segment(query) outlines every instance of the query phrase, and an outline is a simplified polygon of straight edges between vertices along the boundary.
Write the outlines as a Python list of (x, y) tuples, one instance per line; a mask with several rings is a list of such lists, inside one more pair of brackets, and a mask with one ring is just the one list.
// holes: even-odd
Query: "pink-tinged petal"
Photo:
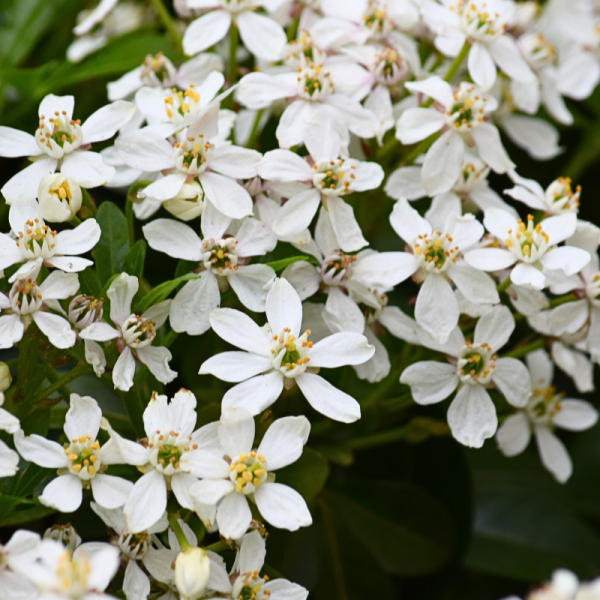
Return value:
[(193, 21), (186, 29), (183, 39), (183, 46), (185, 54), (189, 56), (193, 56), (205, 50), (218, 42), (225, 37), (231, 25), (232, 20), (230, 15), (227, 11), (221, 10), (214, 10)]
[(520, 411), (515, 414), (509, 416), (499, 428), (496, 435), (496, 439), (499, 448), (504, 455), (510, 457), (515, 456), (523, 452), (529, 444), (531, 437), (531, 431), (527, 416)]
[(253, 415), (257, 415), (273, 404), (279, 397), (283, 389), (283, 375), (278, 371), (273, 370), (271, 372), (251, 378), (231, 388), (224, 396), (222, 402), (223, 409), (230, 407), (242, 407), (248, 409)]
[(0, 156), (5, 157), (37, 156), (42, 153), (32, 135), (22, 131), (8, 127), (1, 126), (0, 129)]
[(497, 271), (505, 269), (516, 263), (517, 259), (511, 252), (498, 248), (483, 248), (469, 251), (464, 256), (465, 261), (471, 266), (477, 269), (485, 271)]
[(281, 26), (275, 21), (267, 16), (250, 11), (244, 11), (239, 14), (237, 20), (240, 36), (247, 49), (254, 55), (267, 61), (276, 61), (280, 59), (287, 41), (286, 35)]
[(449, 396), (457, 387), (459, 380), (455, 366), (441, 362), (431, 361), (422, 361), (410, 366), (403, 371), (399, 382), (410, 386), (413, 399), (419, 404), (425, 405), (439, 402)]
[(422, 170), (422, 177), (424, 186), (430, 196), (448, 191), (456, 182), (460, 175), (465, 149), (465, 145), (461, 136), (453, 131), (449, 130), (436, 140), (427, 153)]
[(462, 386), (448, 409), (448, 423), (455, 438), (465, 446), (477, 448), (483, 447), (484, 440), (491, 437), (495, 434), (497, 427), (497, 418), (495, 406), (486, 390), (480, 385), (467, 384)]
[(255, 493), (255, 497), (257, 506), (261, 514), (267, 522), (276, 527), (292, 531), (296, 531), (301, 527), (306, 527), (312, 524), (312, 518), (306, 502), (298, 492), (290, 487), (277, 483), (263, 483)]
[(234, 492), (226, 496), (221, 502), (217, 510), (217, 520), (219, 527), (219, 531), (222, 536), (229, 539), (239, 539), (247, 530), (252, 519), (252, 514), (245, 495)]
[(82, 480), (72, 474), (66, 474), (58, 477), (48, 484), (39, 498), (40, 503), (47, 506), (64, 513), (71, 513), (77, 510), (81, 504), (82, 500)]
[(318, 375), (306, 372), (296, 378), (296, 381), (300, 389), (311, 406), (320, 413), (334, 420), (346, 423), (354, 422), (360, 418), (360, 406), (356, 400), (344, 392), (335, 387), (324, 379)]
[(413, 144), (422, 140), (441, 130), (445, 123), (445, 119), (444, 114), (432, 108), (424, 108), (417, 107), (410, 108), (403, 112), (397, 124), (396, 132), (396, 136), (404, 145)]
[(128, 532), (135, 533), (144, 531), (153, 525), (162, 517), (167, 505), (167, 490), (164, 476), (158, 471), (154, 469), (138, 479), (133, 488), (124, 507), (124, 511), (126, 519)]

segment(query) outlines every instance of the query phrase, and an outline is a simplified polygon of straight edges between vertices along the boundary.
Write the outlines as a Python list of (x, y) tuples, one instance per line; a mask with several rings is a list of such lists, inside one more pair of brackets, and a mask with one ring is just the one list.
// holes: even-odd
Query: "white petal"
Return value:
[(369, 344), (365, 336), (361, 334), (350, 332), (335, 333), (316, 343), (309, 353), (310, 359), (310, 366), (329, 368), (334, 368), (345, 365), (360, 364), (371, 358), (374, 353), (374, 347)]
[(496, 409), (487, 391), (480, 385), (466, 384), (459, 390), (448, 411), (448, 423), (455, 438), (461, 443), (469, 447), (479, 448), (483, 446), (484, 441), (495, 434), (497, 427)]
[(198, 279), (187, 282), (177, 294), (171, 303), (170, 318), (170, 323), (173, 329), (178, 332), (185, 332), (189, 335), (199, 335), (210, 329), (210, 313), (220, 305), (220, 293), (216, 279), (210, 272), (206, 272)]
[(269, 428), (263, 438), (257, 451), (266, 457), (269, 471), (273, 471), (291, 464), (300, 458), (305, 444), (308, 438), (310, 430), (310, 422), (303, 416), (297, 417), (286, 417), (276, 420)]
[(398, 169), (391, 174), (386, 183), (384, 188), (387, 195), (397, 200), (403, 197), (409, 200), (414, 200), (426, 196), (427, 193), (422, 183), (421, 170), (421, 166), (409, 166)]
[[(271, 76), (265, 73), (250, 73), (242, 78), (239, 84), (236, 96), (237, 100), (242, 104), (252, 109), (259, 109), (269, 107), (273, 101), (295, 95), (296, 85), (296, 75), (293, 73), (283, 76)], [(304, 106), (304, 103), (300, 102), (296, 104)], [(288, 148), (294, 144), (289, 144)]]
[(133, 378), (135, 374), (135, 360), (130, 348), (126, 347), (121, 354), (114, 367), (113, 372), (113, 381), (115, 388), (123, 391), (127, 391), (133, 386)]
[(474, 82), (484, 91), (489, 90), (495, 82), (497, 73), (496, 66), (490, 54), (485, 45), (479, 42), (475, 42), (470, 49), (468, 56), (468, 66), (469, 74)]
[(57, 96), (53, 94), (49, 94), (44, 97), (39, 106), (38, 113), (40, 117), (45, 116), (47, 119), (57, 111), (61, 113), (65, 110), (68, 121), (72, 118), (74, 106), (74, 97), (70, 95), (66, 96)]
[[(265, 357), (271, 357), (270, 346), (265, 334), (252, 319), (243, 313), (233, 309), (225, 308), (227, 309), (217, 309), (212, 312), (210, 316), (210, 322), (213, 329), (217, 335), (229, 343), (243, 350)], [(300, 320), (301, 318), (301, 307), (300, 309)]]
[(497, 173), (504, 173), (516, 167), (508, 156), (502, 144), (498, 130), (496, 127), (489, 123), (483, 122), (473, 129), (471, 133), (477, 145), (478, 152), (483, 160)]
[(82, 480), (72, 474), (67, 474), (56, 478), (47, 485), (39, 499), (40, 503), (64, 513), (70, 513), (76, 511), (82, 503)]
[(49, 157), (44, 157), (20, 171), (9, 180), (0, 190), (6, 200), (7, 204), (11, 204), (23, 197), (32, 199), (37, 196), (39, 185), (43, 177), (56, 171), (58, 161)]
[(294, 531), (312, 524), (312, 518), (305, 501), (299, 493), (290, 487), (276, 483), (263, 483), (255, 493), (256, 504), (261, 514), (267, 522), (276, 527)]
[[(82, 36), (93, 29), (95, 25), (99, 24), (117, 4), (118, 0), (101, 0), (92, 11), (88, 12), (83, 20), (77, 24), (73, 31), (76, 36)], [(73, 109), (74, 101), (72, 96), (68, 96), (63, 98), (71, 98), (70, 106), (71, 114)], [(40, 107), (40, 115), (42, 110), (42, 107), (48, 96), (47, 96)], [(52, 104), (52, 111), (57, 110)]]
[(52, 345), (58, 348), (70, 348), (75, 345), (76, 339), (76, 334), (71, 328), (70, 323), (63, 318), (57, 315), (41, 311), (37, 311), (32, 314), (33, 319), (40, 329), (48, 338)]
[(511, 252), (498, 248), (482, 248), (469, 251), (464, 256), (465, 261), (472, 267), (485, 271), (496, 271), (505, 269), (514, 264), (517, 259)]
[(71, 394), (70, 399), (70, 407), (66, 414), (64, 428), (67, 439), (71, 440), (83, 436), (90, 436), (92, 440), (96, 440), (102, 417), (102, 412), (95, 399), (89, 396), (82, 397), (77, 394)]
[(100, 506), (109, 509), (115, 509), (124, 505), (133, 487), (133, 483), (123, 478), (104, 474), (97, 474), (91, 480), (91, 486), (94, 499)]
[(93, 340), (103, 342), (120, 337), (120, 332), (116, 329), (104, 322), (98, 322), (90, 325), (80, 332), (80, 337), (85, 340)]
[(172, 257), (191, 261), (200, 261), (202, 257), (202, 243), (197, 233), (189, 226), (173, 219), (155, 219), (143, 227), (144, 235), (151, 248), (167, 254)]
[(223, 397), (223, 409), (230, 407), (243, 407), (247, 409), (254, 415), (258, 414), (266, 409), (278, 399), (283, 389), (283, 375), (278, 371), (273, 370), (268, 373), (251, 378), (231, 388)]
[(185, 54), (189, 56), (193, 56), (212, 46), (225, 37), (231, 25), (231, 17), (227, 11), (221, 10), (214, 10), (193, 21), (186, 29), (183, 39), (183, 46)]
[(405, 87), (411, 91), (415, 92), (419, 92), (426, 95), (440, 103), (443, 106), (447, 106), (453, 102), (452, 87), (438, 76), (433, 76), (423, 80), (405, 83)]
[(412, 244), (419, 235), (431, 235), (432, 228), (429, 222), (425, 219), (413, 208), (408, 203), (406, 199), (402, 198), (395, 205), (390, 216), (390, 222), (396, 233), (408, 244)]
[(280, 59), (287, 40), (285, 33), (280, 25), (270, 18), (251, 11), (245, 11), (240, 13), (237, 19), (240, 36), (246, 47), (251, 53), (258, 57), (268, 61), (276, 61)]
[(169, 383), (177, 376), (177, 372), (173, 371), (168, 365), (172, 358), (172, 355), (168, 348), (161, 346), (146, 346), (148, 347), (138, 349), (137, 354), (139, 358), (148, 368), (158, 381), (165, 384)]
[(233, 382), (240, 382), (265, 372), (270, 371), (272, 367), (271, 362), (268, 358), (247, 352), (242, 352), (234, 351), (232, 352), (225, 352), (214, 356), (205, 361), (201, 366), (199, 374), (211, 374), (224, 381)]
[(495, 283), (492, 278), (483, 272), (472, 267), (464, 263), (458, 263), (451, 268), (448, 272), (449, 276), (467, 300), (479, 304), (497, 304), (500, 300)]
[(229, 539), (239, 539), (246, 531), (250, 525), (252, 519), (252, 515), (245, 495), (237, 493), (231, 493), (224, 498), (219, 505), (217, 512), (217, 519), (219, 527), (219, 531), (222, 536)]
[(255, 312), (264, 312), (266, 308), (266, 301), (267, 291), (271, 283), (276, 277), (275, 273), (271, 267), (263, 264), (241, 266), (235, 273), (229, 277), (229, 283), (244, 306)]
[(514, 358), (500, 358), (495, 361), (496, 367), (496, 371), (492, 379), (510, 404), (517, 407), (525, 407), (531, 394), (531, 378), (528, 370), (522, 362)]
[(444, 114), (432, 108), (424, 108), (416, 107), (410, 108), (403, 112), (397, 124), (396, 132), (396, 136), (404, 145), (413, 144), (423, 140), (441, 129), (445, 123)]
[(410, 318), (397, 307), (388, 305), (379, 317), (379, 322), (394, 336), (414, 344), (420, 344), (418, 333), (418, 326), (415, 320)]
[(319, 288), (321, 280), (320, 274), (315, 266), (305, 261), (298, 261), (288, 266), (282, 273), (282, 277), (291, 283), (301, 299), (304, 300), (316, 293)]
[(495, 62), (510, 78), (523, 83), (535, 83), (537, 80), (536, 76), (527, 64), (513, 38), (509, 35), (503, 35), (488, 45), (489, 50)]
[(580, 393), (586, 393), (594, 390), (593, 375), (593, 367), (592, 363), (584, 354), (572, 350), (559, 342), (553, 342), (552, 349), (553, 358), (557, 366), (572, 377), (577, 388)]
[(124, 507), (124, 511), (126, 519), (128, 531), (132, 533), (138, 533), (146, 530), (157, 522), (162, 517), (167, 505), (167, 490), (165, 480), (161, 473), (154, 469), (138, 479), (134, 486)]
[(489, 344), (494, 352), (499, 351), (507, 342), (515, 328), (515, 322), (509, 308), (505, 306), (498, 306), (493, 308), (481, 317), (476, 326), (474, 336), (474, 343), (479, 344), (485, 343)]
[(590, 262), (590, 254), (585, 250), (571, 246), (563, 246), (551, 250), (544, 255), (540, 260), (545, 269), (554, 270), (560, 270), (564, 271), (566, 275), (572, 275), (579, 272)]
[(261, 178), (268, 180), (292, 182), (299, 181), (310, 181), (312, 178), (312, 170), (305, 160), (293, 152), (286, 150), (277, 149), (265, 153), (261, 161), (257, 164), (256, 169)]
[[(190, 490), (190, 493), (200, 502), (206, 504), (216, 504), (223, 498), (229, 494), (235, 493), (235, 485), (228, 479), (205, 479), (195, 484)], [(225, 465), (228, 472), (227, 464), (222, 461)], [(228, 473), (224, 476), (228, 478)]]
[(58, 271), (54, 271), (39, 285), (44, 299), (57, 299), (61, 300), (73, 295), (79, 290), (79, 282), (76, 274), (69, 274)]
[(102, 107), (95, 112), (83, 123), (81, 127), (83, 134), (83, 144), (89, 144), (106, 140), (114, 136), (116, 132), (132, 118), (136, 109), (136, 105), (131, 102), (120, 100)]
[(82, 187), (89, 188), (97, 187), (109, 183), (116, 173), (115, 168), (106, 164), (100, 154), (90, 151), (75, 151), (65, 156), (60, 169), (61, 173), (66, 176), (75, 179)]
[(153, 200), (164, 201), (173, 199), (179, 194), (182, 189), (187, 177), (185, 174), (179, 173), (174, 173), (161, 178), (141, 190), (140, 198), (142, 196)]
[[(365, 328), (365, 318), (363, 313), (354, 300), (347, 295), (338, 287), (330, 287), (325, 308), (322, 314), (323, 319), (327, 326), (333, 333), (342, 332), (353, 332), (356, 334), (362, 334)], [(321, 340), (316, 344), (318, 345), (325, 340)], [(311, 359), (312, 361), (313, 355), (311, 350)]]
[(220, 442), (226, 453), (232, 458), (241, 454), (250, 452), (254, 444), (255, 426), (252, 416), (248, 410), (242, 407), (230, 407), (222, 410), (221, 421), (218, 432)]
[(451, 235), (453, 242), (463, 251), (474, 245), (480, 240), (484, 233), (484, 229), (480, 222), (475, 219), (474, 215), (470, 214), (461, 215), (461, 214), (450, 213), (447, 217), (445, 223), (445, 231)]
[(85, 253), (92, 249), (100, 239), (101, 231), (96, 219), (91, 218), (86, 220), (74, 229), (70, 230), (64, 230), (57, 234), (54, 249), (55, 253), (65, 255), (76, 255)]
[(590, 428), (594, 426), (598, 419), (598, 411), (589, 403), (582, 400), (568, 398), (560, 401), (560, 410), (553, 416), (552, 423), (557, 426), (572, 431), (582, 431)]
[(286, 108), (280, 119), (276, 132), (277, 139), (281, 148), (288, 149), (303, 142), (304, 134), (303, 125), (311, 116), (311, 108), (310, 103), (300, 100), (296, 100)]
[(354, 252), (367, 245), (367, 241), (363, 236), (352, 207), (339, 197), (331, 196), (327, 200), (327, 207), (333, 228), (339, 243), (340, 248), (346, 252)]
[(246, 190), (235, 181), (218, 173), (208, 172), (204, 172), (200, 177), (201, 184), (207, 197), (218, 210), (225, 215), (232, 218), (239, 219), (244, 217), (252, 213), (252, 199)]
[(22, 430), (18, 430), (13, 437), (16, 449), (25, 460), (32, 462), (46, 468), (56, 469), (64, 467), (68, 464), (68, 460), (64, 454), (64, 450), (61, 445), (36, 434), (25, 437)]
[(159, 133), (148, 128), (139, 130), (129, 131), (119, 136), (115, 141), (114, 145), (121, 159), (129, 166), (144, 172), (158, 171), (174, 167), (173, 149), (170, 143), (163, 138)]
[(572, 473), (572, 461), (564, 445), (550, 430), (545, 427), (540, 425), (535, 427), (535, 435), (538, 448), (542, 462), (546, 468), (551, 472), (558, 482), (563, 483), (569, 479)]
[(0, 477), (11, 477), (17, 473), (19, 469), (19, 461), (20, 461), (18, 453), (9, 448), (5, 443), (0, 440)]
[[(268, 293), (266, 305), (266, 314), (273, 333), (278, 335), (286, 328), (290, 328), (292, 335), (299, 336), (302, 319), (302, 306), (301, 301), (297, 293), (289, 282), (285, 279), (279, 278)], [(266, 345), (266, 339), (263, 335), (264, 340)], [(265, 354), (270, 357), (270, 347), (269, 354)]]
[(560, 133), (553, 125), (541, 119), (529, 117), (521, 115), (512, 115), (502, 120), (501, 126), (505, 134), (510, 138), (513, 143), (527, 151), (531, 157), (537, 160), (547, 160), (553, 158), (561, 153), (564, 149), (559, 146)]
[(127, 600), (146, 600), (151, 590), (151, 586), (148, 577), (138, 565), (137, 560), (129, 560), (125, 569), (123, 584), (123, 591)]
[(346, 423), (354, 422), (360, 418), (360, 406), (356, 400), (344, 392), (339, 390), (320, 376), (306, 372), (295, 379), (302, 392), (311, 406), (320, 413), (334, 420)]
[(20, 422), (18, 418), (14, 416), (5, 409), (0, 408), (0, 429), (9, 433), (12, 434), (16, 433), (20, 428)]
[(264, 539), (258, 531), (253, 531), (245, 535), (241, 543), (239, 553), (237, 559), (239, 573), (252, 572), (256, 570), (261, 571), (265, 560), (266, 552), (266, 543)]
[(459, 380), (455, 367), (449, 364), (433, 361), (423, 361), (414, 364), (405, 369), (402, 373), (400, 378), (400, 382), (410, 386), (413, 399), (419, 404), (423, 405), (436, 403), (448, 397), (457, 387)]
[(255, 177), (257, 174), (256, 167), (261, 159), (260, 153), (256, 151), (232, 145), (226, 145), (215, 148), (210, 163), (210, 168), (226, 176), (236, 179), (247, 179)]
[(321, 199), (320, 193), (315, 188), (310, 188), (290, 198), (282, 207), (278, 213), (273, 225), (273, 229), (276, 234), (281, 237), (288, 237), (297, 234), (310, 225), (318, 209)]
[(546, 284), (546, 277), (542, 272), (531, 264), (520, 263), (515, 266), (511, 273), (511, 281), (517, 285), (521, 285), (523, 286), (528, 285), (537, 290), (542, 290)]
[(531, 436), (530, 426), (526, 416), (523, 412), (520, 411), (515, 414), (510, 415), (498, 429), (496, 436), (496, 440), (501, 451), (504, 455), (510, 457), (515, 456), (523, 452), (528, 446)]
[(273, 598), (284, 598), (287, 600), (307, 600), (309, 592), (301, 586), (284, 579), (277, 579), (267, 582), (262, 589), (267, 590), (271, 593)]
[(460, 174), (465, 149), (463, 139), (456, 133), (450, 130), (443, 134), (431, 147), (428, 151), (423, 165), (422, 176), (424, 186), (429, 196), (448, 191), (455, 184)]
[(4, 349), (9, 348), (22, 339), (24, 331), (24, 326), (17, 314), (10, 315), (6, 315), (0, 316), (0, 348)]
[(435, 339), (441, 343), (446, 341), (457, 324), (460, 314), (459, 306), (450, 284), (442, 275), (429, 274), (423, 283), (418, 295), (415, 307), (415, 318), (418, 324)]
[(0, 129), (0, 156), (7, 157), (38, 156), (41, 153), (35, 139), (32, 135), (22, 131), (8, 127), (1, 126)]
[(115, 324), (120, 325), (131, 315), (131, 303), (139, 288), (138, 279), (125, 273), (121, 273), (111, 284), (107, 292), (108, 297), (111, 301), (111, 319)]
[(134, 94), (142, 85), (142, 79), (141, 79), (143, 67), (140, 66), (126, 73), (118, 79), (107, 84), (107, 94), (110, 101), (120, 100)]

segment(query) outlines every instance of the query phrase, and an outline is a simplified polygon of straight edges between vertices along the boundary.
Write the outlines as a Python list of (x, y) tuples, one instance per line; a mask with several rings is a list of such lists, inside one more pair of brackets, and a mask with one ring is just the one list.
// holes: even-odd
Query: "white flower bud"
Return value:
[(69, 320), (77, 329), (81, 330), (96, 322), (101, 320), (103, 313), (103, 299), (98, 299), (82, 294), (75, 297), (71, 302), (69, 306), (68, 315)]
[(189, 183), (184, 184), (180, 192), (172, 199), (163, 202), (163, 207), (172, 214), (183, 221), (188, 221), (197, 218), (203, 213), (204, 207), (204, 194), (198, 182), (192, 181)]
[(207, 552), (201, 548), (197, 547), (191, 547), (179, 553), (175, 561), (174, 574), (175, 580), (175, 584), (183, 600), (196, 600), (204, 595), (210, 575), (211, 565), (209, 557)]
[(44, 220), (51, 222), (64, 222), (70, 220), (75, 213), (81, 208), (82, 202), (82, 192), (80, 186), (74, 179), (56, 173), (42, 177), (38, 191), (38, 197), (40, 209), (40, 213)]
[(81, 543), (81, 539), (72, 525), (69, 523), (65, 525), (54, 525), (46, 530), (43, 536), (44, 539), (52, 539), (63, 543), (72, 553)]
[(0, 361), (0, 392), (6, 391), (10, 386), (12, 382), (12, 378), (9, 367), (6, 363)]

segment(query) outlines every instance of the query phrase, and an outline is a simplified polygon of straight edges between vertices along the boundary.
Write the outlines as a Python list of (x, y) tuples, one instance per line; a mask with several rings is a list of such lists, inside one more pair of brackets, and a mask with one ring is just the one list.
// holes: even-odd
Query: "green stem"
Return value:
[(471, 47), (468, 41), (466, 41), (461, 50), (452, 63), (447, 72), (443, 80), (450, 83), (453, 78), (456, 74), (460, 68), (464, 60), (467, 56)]
[(134, 215), (133, 208), (133, 202), (126, 200), (126, 217), (128, 230), (129, 242), (131, 247), (134, 245), (135, 241)]
[(92, 372), (93, 368), (92, 365), (85, 363), (77, 366), (61, 377), (56, 380), (56, 381), (34, 396), (33, 401), (34, 402), (41, 400), (47, 397), (72, 381), (88, 373)]
[(75, 215), (73, 215), (69, 221), (69, 223), (73, 225), (73, 227), (76, 227), (82, 223), (81, 219), (80, 219)]
[(179, 52), (183, 54), (183, 49), (182, 38), (171, 15), (161, 0), (150, 0), (165, 28), (166, 28), (170, 35)]
[(178, 514), (169, 514), (168, 519), (170, 526), (172, 530), (175, 534), (180, 545), (182, 552), (192, 547), (187, 540), (183, 531), (178, 521)]
[[(71, 403), (70, 402), (70, 398), (71, 392), (70, 388), (66, 385), (62, 385), (58, 390), (67, 404)], [(54, 384), (60, 380), (60, 376), (55, 370), (51, 369), (46, 374), (46, 378)]]
[(500, 293), (504, 292), (510, 285), (511, 283), (511, 279), (509, 275), (502, 283), (497, 286), (497, 291)]
[[(239, 35), (239, 31), (236, 24), (232, 22), (229, 33), (229, 58), (227, 72), (227, 79), (230, 87), (235, 85), (237, 81), (238, 64), (237, 63), (237, 52)], [(233, 93), (230, 93), (223, 101), (224, 108), (231, 108), (233, 104)]]
[(207, 551), (211, 551), (216, 553), (231, 550), (231, 547), (227, 543), (223, 541), (219, 541), (203, 548)]
[(401, 161), (401, 164), (405, 166), (411, 164), (422, 154), (427, 151), (440, 136), (441, 134), (439, 131), (429, 137), (421, 141), (420, 143), (413, 147), (412, 151)]
[(549, 301), (549, 307), (554, 307), (570, 302), (577, 301), (581, 299), (575, 293), (570, 293), (565, 295), (554, 298)]
[(257, 140), (260, 122), (264, 113), (264, 109), (257, 110), (257, 112), (252, 128), (246, 147), (251, 149), (255, 148)]
[(179, 333), (171, 329), (164, 337), (161, 342), (160, 345), (169, 348), (176, 338), (177, 338), (178, 334)]
[(505, 357), (520, 358), (544, 346), (544, 338), (539, 338), (533, 342), (520, 346), (509, 352), (503, 355)]
[(297, 18), (293, 20), (289, 27), (287, 32), (287, 36), (288, 42), (290, 42), (296, 38), (297, 36), (299, 25), (300, 17), (297, 17)]

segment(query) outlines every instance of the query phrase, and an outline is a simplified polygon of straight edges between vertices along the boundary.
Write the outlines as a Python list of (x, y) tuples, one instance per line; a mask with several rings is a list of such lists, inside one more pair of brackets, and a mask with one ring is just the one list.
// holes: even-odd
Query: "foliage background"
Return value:
[[(307, 587), (316, 600), (412, 599), (427, 600), (494, 600), (510, 593), (524, 594), (531, 585), (547, 578), (555, 567), (567, 567), (586, 580), (600, 575), (600, 425), (582, 433), (563, 435), (574, 462), (574, 474), (566, 485), (557, 484), (542, 467), (532, 444), (522, 456), (506, 460), (490, 439), (480, 451), (463, 448), (447, 434), (444, 417), (448, 402), (424, 408), (415, 405), (397, 378), (404, 367), (420, 358), (418, 352), (386, 333), (381, 337), (391, 354), (392, 372), (376, 386), (359, 380), (350, 366), (325, 376), (361, 401), (364, 419), (350, 426), (323, 420), (293, 388), (261, 420), (262, 432), (272, 419), (290, 414), (306, 414), (314, 425), (308, 446), (300, 462), (282, 471), (277, 480), (292, 483), (309, 501), (314, 520), (313, 527), (294, 533), (271, 529), (268, 544), (269, 568)], [(158, 21), (114, 40), (75, 66), (64, 59), (77, 13), (89, 4), (84, 0), (1, 0), (0, 5), (0, 124), (32, 132), (36, 129), (38, 103), (47, 93), (76, 96), (76, 118), (83, 119), (107, 102), (105, 84), (141, 64), (146, 55), (162, 51), (177, 63), (181, 60)], [(587, 102), (568, 105), (575, 116), (575, 125), (560, 135), (566, 152), (550, 162), (538, 163), (503, 139), (521, 175), (537, 179), (544, 187), (558, 176), (569, 176), (584, 187), (580, 217), (599, 224), (600, 168), (600, 94), (597, 90)], [(185, 266), (138, 243), (132, 252), (128, 236), (124, 196), (103, 188), (92, 190), (104, 235), (95, 252), (110, 267), (81, 282), (89, 293), (98, 293), (112, 274), (137, 267), (146, 249), (143, 276), (151, 287), (188, 271)], [(84, 540), (106, 540), (105, 526), (86, 504), (74, 515), (59, 514), (25, 501), (51, 472), (32, 466), (14, 483), (0, 484), (0, 539), (5, 542), (17, 526), (42, 532), (54, 523), (72, 522)], [(198, 376), (199, 365), (207, 358), (228, 348), (211, 330), (200, 337), (179, 336), (171, 347), (179, 377), (164, 390), (170, 395), (182, 386), (193, 391), (198, 399), (199, 424), (219, 419), (220, 401), (227, 385), (215, 378)], [(399, 250), (399, 242), (387, 222), (393, 201), (380, 192), (356, 194), (350, 198), (366, 237), (377, 250)], [(94, 395), (117, 430), (134, 437), (125, 404), (134, 399), (115, 395), (109, 386), (89, 375), (72, 383), (72, 391)], [(66, 408), (64, 402), (51, 408), (42, 405), (23, 423), (26, 433), (38, 432), (59, 439)], [(409, 282), (400, 286), (389, 301), (410, 314), (413, 290)], [(26, 163), (20, 159), (1, 159), (0, 182), (4, 183)], [(263, 151), (276, 147), (273, 119), (261, 134), (259, 148)], [(266, 263), (298, 253), (281, 242), (275, 252), (263, 258)], [(150, 392), (164, 387), (150, 376), (141, 395), (147, 401)], [(558, 388), (579, 397), (565, 376), (557, 372)], [(492, 184), (499, 193), (508, 186), (508, 180), (492, 175)], [(0, 204), (0, 226), (7, 231), (8, 206)], [(236, 306), (237, 300), (231, 292), (223, 296), (223, 306)], [(0, 361), (16, 358), (17, 350), (0, 351)], [(143, 240), (140, 221), (135, 224), (135, 240)], [(158, 217), (171, 216), (162, 209)], [(5, 279), (0, 290), (8, 291)]]

